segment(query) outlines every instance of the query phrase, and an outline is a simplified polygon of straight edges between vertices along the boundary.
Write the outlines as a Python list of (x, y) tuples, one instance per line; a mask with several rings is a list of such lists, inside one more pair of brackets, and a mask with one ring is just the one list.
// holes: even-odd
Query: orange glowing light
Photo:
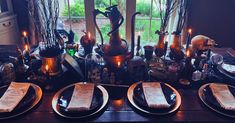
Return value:
[(112, 102), (114, 106), (118, 107), (122, 107), (124, 104), (124, 100), (122, 99), (116, 99), (118, 100), (113, 100), (113, 102)]
[(91, 36), (90, 32), (88, 32), (88, 33), (88, 37), (90, 40)]
[(186, 53), (186, 57), (190, 57), (190, 50), (187, 50)]
[(192, 29), (190, 29), (192, 28), (188, 29), (188, 33), (191, 34), (192, 34)]
[(25, 51), (29, 51), (29, 46), (27, 45), (25, 45)]
[(49, 65), (45, 65), (45, 69), (47, 73), (49, 70)]
[(22, 33), (25, 38), (27, 36), (27, 32), (26, 31), (22, 31), (24, 32)]
[(121, 62), (119, 60), (117, 63), (118, 67), (122, 66), (121, 65)]

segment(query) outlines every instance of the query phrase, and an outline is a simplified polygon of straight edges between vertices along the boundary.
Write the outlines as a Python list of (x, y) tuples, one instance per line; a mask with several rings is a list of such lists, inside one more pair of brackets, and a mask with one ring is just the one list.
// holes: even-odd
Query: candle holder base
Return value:
[(182, 60), (183, 58), (184, 60), (184, 55), (183, 51), (174, 49), (172, 48), (170, 48), (169, 56), (171, 60), (173, 60), (177, 62)]
[(155, 48), (155, 55), (158, 57), (162, 57), (164, 54), (164, 48), (156, 47)]
[(184, 78), (183, 78), (179, 80), (179, 83), (182, 85), (189, 86), (191, 84), (189, 80)]
[[(52, 57), (42, 57), (42, 65), (41, 69), (44, 74), (48, 74), (50, 76), (54, 76), (59, 75), (62, 71), (61, 63), (60, 62), (61, 56), (59, 53), (59, 55)], [(47, 64), (49, 68), (48, 69), (47, 71), (46, 68)]]
[(55, 76), (49, 76), (47, 75), (45, 82), (42, 84), (42, 88), (46, 91), (51, 92), (56, 91), (60, 88), (62, 87), (60, 86), (64, 85), (62, 83), (58, 83), (59, 81), (60, 78), (61, 80), (61, 75), (63, 74), (59, 74)]

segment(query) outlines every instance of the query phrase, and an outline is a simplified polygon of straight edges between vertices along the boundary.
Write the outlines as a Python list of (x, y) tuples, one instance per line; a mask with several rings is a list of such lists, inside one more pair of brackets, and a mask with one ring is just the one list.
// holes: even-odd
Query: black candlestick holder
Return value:
[(144, 46), (144, 56), (148, 62), (151, 58), (152, 58), (154, 49), (154, 47), (149, 45), (145, 45), (147, 46)]
[(126, 81), (128, 77), (128, 72), (126, 64), (125, 64), (118, 66), (111, 66), (107, 64), (106, 64), (103, 69), (102, 73), (102, 77), (106, 77), (101, 79), (103, 80), (104, 79), (105, 79), (105, 83), (107, 84), (116, 85), (121, 85), (125, 84), (124, 85), (129, 84), (125, 82), (128, 82)]
[(60, 74), (53, 76), (49, 75), (49, 73), (48, 71), (45, 75), (44, 73), (45, 79), (45, 80), (42, 85), (43, 89), (46, 91), (55, 91), (59, 89), (60, 88), (61, 88), (62, 83), (59, 83), (59, 78), (60, 78), (62, 74)]
[(193, 66), (191, 62), (191, 58), (192, 60), (191, 56), (187, 56), (189, 57), (186, 57), (184, 63), (183, 68), (181, 72), (181, 76), (179, 77), (182, 79), (179, 80), (180, 84), (185, 85), (190, 85), (190, 82), (192, 78), (192, 74), (194, 70)]

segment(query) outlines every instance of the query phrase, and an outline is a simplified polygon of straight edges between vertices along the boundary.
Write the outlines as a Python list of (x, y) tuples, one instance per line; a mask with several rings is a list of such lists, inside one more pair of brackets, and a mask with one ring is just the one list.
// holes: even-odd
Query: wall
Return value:
[(18, 23), (19, 27), (19, 31), (21, 32), (26, 30), (27, 32), (29, 27), (27, 26), (29, 25), (28, 14), (27, 4), (26, 0), (12, 0), (13, 8), (14, 12), (17, 16)]
[(201, 34), (206, 35), (216, 40), (218, 44), (224, 47), (231, 47), (235, 49), (235, 0), (191, 0), (191, 2), (189, 10), (189, 19), (188, 26), (193, 28), (194, 34), (195, 35)]

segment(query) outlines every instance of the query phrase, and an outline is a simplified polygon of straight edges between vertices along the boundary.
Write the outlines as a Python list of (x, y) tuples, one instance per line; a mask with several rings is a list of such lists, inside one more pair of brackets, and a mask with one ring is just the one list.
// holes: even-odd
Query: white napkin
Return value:
[(30, 84), (28, 83), (20, 83), (12, 82), (4, 94), (0, 99), (0, 112), (10, 112), (15, 109), (15, 108), (23, 98), (26, 94), (30, 86)]
[(235, 99), (231, 92), (230, 91), (227, 85), (217, 84), (213, 83), (208, 86), (211, 88), (213, 95), (219, 103), (221, 106), (222, 107), (227, 110), (235, 110)]
[(150, 108), (169, 108), (170, 106), (166, 100), (165, 96), (162, 90), (160, 83), (154, 82), (146, 82), (142, 83), (144, 95), (147, 103)]
[(89, 110), (91, 105), (94, 91), (94, 87), (95, 85), (91, 83), (86, 83), (88, 84), (76, 84), (73, 92), (71, 100), (67, 108), (68, 111), (82, 111)]

